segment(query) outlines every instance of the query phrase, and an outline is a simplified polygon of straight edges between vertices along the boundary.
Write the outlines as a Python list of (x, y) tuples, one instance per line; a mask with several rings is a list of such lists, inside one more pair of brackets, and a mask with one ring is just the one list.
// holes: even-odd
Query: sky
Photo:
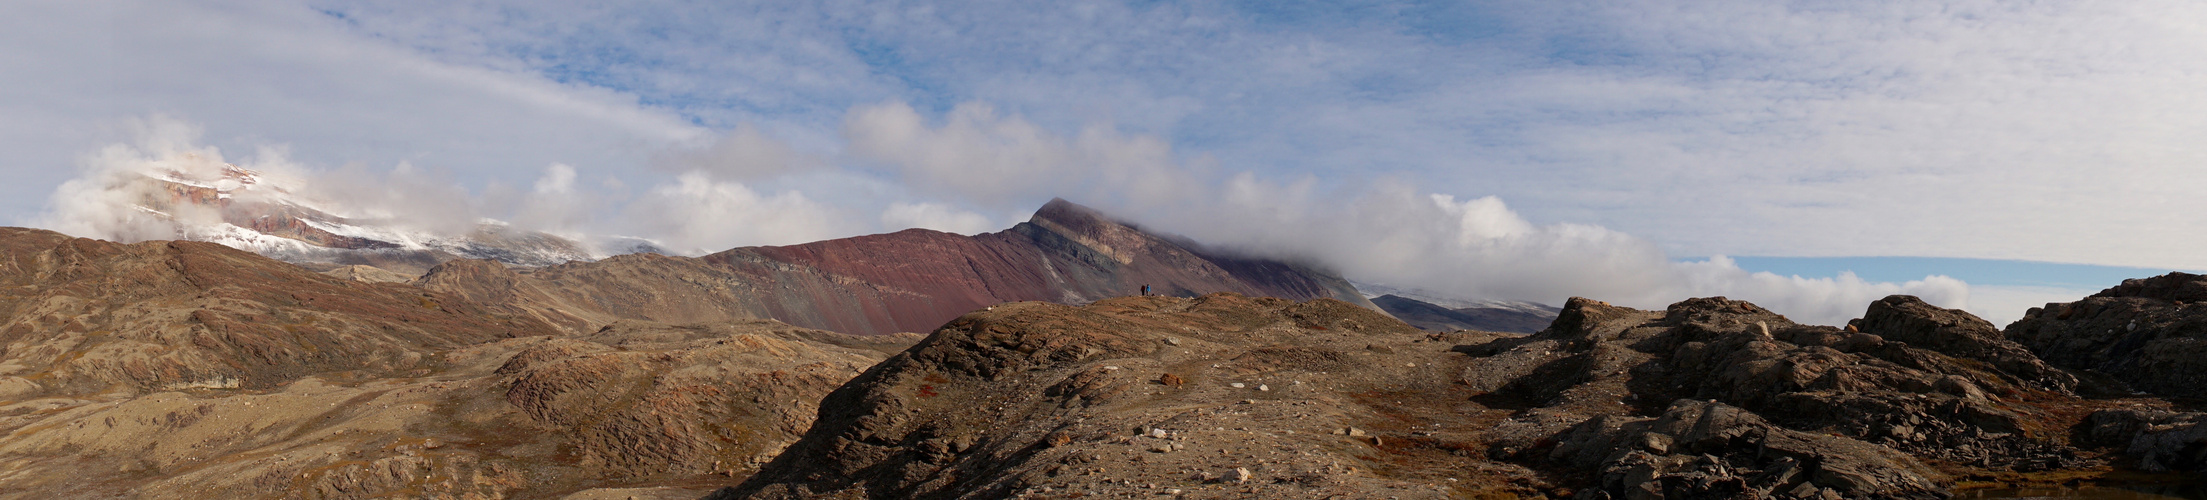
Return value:
[(1647, 308), (1702, 294), (1749, 299), (1808, 322), (1841, 323), (1884, 294), (1911, 293), (2003, 323), (2044, 302), (2073, 300), (2128, 277), (2207, 268), (2200, 193), (2207, 192), (2207, 94), (2207, 4), (2175, 1), (2091, 2), (1913, 1), (1009, 2), (453, 1), (92, 2), (28, 0), (0, 4), (0, 167), (0, 220), (124, 240), (130, 235), (84, 222), (82, 180), (189, 154), (312, 180), (329, 202), (438, 227), (487, 217), (557, 234), (641, 236), (686, 254), (924, 227), (968, 234), (1008, 228), (1054, 196), (1090, 205), (1140, 225), (1238, 251), (1327, 265), (1354, 279), (1471, 297), (1556, 302), (1578, 295)]

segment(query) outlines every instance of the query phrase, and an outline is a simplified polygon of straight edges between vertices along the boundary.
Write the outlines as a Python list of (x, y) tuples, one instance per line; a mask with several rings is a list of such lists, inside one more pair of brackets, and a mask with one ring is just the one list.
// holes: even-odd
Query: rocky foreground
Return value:
[(1173, 495), (1191, 498), (1438, 498), (1477, 497), (1666, 498), (1945, 498), (1964, 486), (2086, 480), (2120, 469), (2201, 471), (2198, 416), (2157, 397), (2089, 399), (2075, 395), (2081, 382), (1976, 317), (1900, 295), (1880, 300), (1846, 328), (1800, 325), (1747, 302), (1705, 297), (1649, 312), (1574, 298), (1551, 327), (1531, 337), (1479, 332), (1425, 333), (1369, 310), (1325, 299), (1301, 303), (1221, 294), (1192, 299), (1149, 297), (1112, 299), (1081, 307), (1036, 303), (1007, 304), (966, 315), (829, 394), (811, 431), (757, 474), (712, 498), (1116, 498)]

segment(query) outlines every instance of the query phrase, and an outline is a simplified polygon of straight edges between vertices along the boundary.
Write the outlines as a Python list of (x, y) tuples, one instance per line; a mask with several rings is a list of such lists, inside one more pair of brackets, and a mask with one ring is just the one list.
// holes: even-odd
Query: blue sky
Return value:
[(1870, 281), (1903, 281), (1933, 274), (1945, 275), (1977, 285), (2054, 288), (2084, 290), (2111, 287), (2127, 279), (2159, 275), (2174, 271), (2200, 272), (2189, 270), (1979, 259), (1919, 257), (1733, 257), (1741, 268), (1785, 275), (1828, 276), (1851, 271)]
[(0, 70), (11, 89), (0, 100), (0, 166), (18, 181), (1, 187), (0, 215), (21, 224), (88, 228), (51, 195), (63, 183), (116, 163), (208, 147), (243, 165), (347, 179), (323, 195), (363, 210), (425, 218), (499, 218), (554, 232), (648, 236), (689, 251), (805, 241), (919, 226), (970, 233), (1005, 228), (1051, 197), (1065, 197), (1200, 240), (1327, 263), (1356, 278), (1481, 297), (1557, 301), (1574, 294), (1651, 307), (1696, 294), (1741, 296), (1813, 321), (1841, 321), (1879, 294), (1909, 292), (1999, 320), (2038, 302), (2093, 292), (2120, 276), (2207, 267), (2197, 193), (2207, 192), (2207, 151), (2195, 145), (2207, 126), (2207, 7), (2185, 2), (2067, 3), (1980, 1), (1842, 2), (705, 2), (32, 2), (0, 5)]

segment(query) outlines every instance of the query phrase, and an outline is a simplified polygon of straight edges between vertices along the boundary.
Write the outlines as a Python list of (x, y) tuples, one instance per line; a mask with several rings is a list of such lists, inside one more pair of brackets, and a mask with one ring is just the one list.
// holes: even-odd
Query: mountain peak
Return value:
[(1130, 225), (1120, 222), (1097, 210), (1058, 198), (1054, 198), (1035, 213), (1028, 223), (1044, 230), (1061, 236), (1109, 256), (1122, 264), (1131, 263), (1136, 254), (1145, 250), (1155, 242), (1153, 237)]
[(1068, 228), (1095, 228), (1126, 225), (1101, 211), (1060, 198), (1053, 198), (1034, 213), (1029, 222), (1040, 224), (1052, 224)]

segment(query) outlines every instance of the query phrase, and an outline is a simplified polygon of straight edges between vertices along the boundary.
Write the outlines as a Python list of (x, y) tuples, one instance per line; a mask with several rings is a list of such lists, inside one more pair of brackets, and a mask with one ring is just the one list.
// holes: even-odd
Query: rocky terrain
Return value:
[[(1151, 283), (1166, 294), (1218, 289), (1355, 296), (1344, 281), (1292, 265), (1209, 254), (1061, 202), (1021, 229), (976, 238), (921, 231), (796, 247), (740, 249), (704, 259), (642, 254), (548, 268), (518, 268), (490, 260), (450, 259), (419, 278), (368, 265), (302, 267), (208, 242), (166, 241), (121, 244), (26, 229), (0, 229), (0, 306), (8, 310), (0, 334), (0, 497), (311, 498), (437, 497), (693, 498), (743, 478), (808, 429), (826, 392), (920, 339), (919, 334), (854, 335), (797, 327), (759, 317), (825, 318), (761, 299), (803, 285), (828, 298), (868, 292), (885, 325), (938, 302), (960, 304), (997, 300), (957, 286), (1080, 301)], [(971, 278), (952, 287), (933, 282), (961, 274)]]
[(511, 337), (554, 334), (555, 329), (535, 320), (497, 316), (471, 302), (409, 286), (340, 280), (253, 254), (210, 243), (157, 241), (126, 245), (31, 229), (0, 228), (0, 307), (10, 313), (0, 321), (0, 397), (23, 399), (46, 395), (84, 395), (195, 388), (270, 389), (311, 373), (347, 373), (356, 379), (403, 376), (437, 368), (439, 362), (429, 353)]
[(1132, 227), (1061, 199), (1012, 230), (970, 237), (919, 230), (782, 247), (740, 248), (700, 258), (642, 254), (540, 267), (456, 258), (417, 277), (366, 265), (301, 267), (219, 245), (178, 240), (120, 244), (22, 228), (0, 234), (0, 498), (1152, 498), (1939, 498), (1988, 486), (2076, 484), (2101, 478), (2207, 474), (2207, 431), (2199, 390), (2207, 277), (2179, 273), (2129, 282), (2077, 302), (2037, 308), (2003, 331), (1972, 315), (1899, 295), (1874, 302), (1845, 327), (1802, 325), (1747, 302), (1703, 297), (1645, 311), (1575, 297), (1549, 319), (1479, 315), (1401, 295), (1368, 300), (1342, 278), (1312, 267), (1225, 254)]
[(508, 339), (435, 353), (445, 366), (423, 374), (356, 381), (338, 374), (309, 375), (268, 390), (204, 389), (25, 400), (0, 407), (0, 497), (276, 498), (470, 498), (549, 497), (617, 490), (620, 497), (693, 498), (720, 484), (743, 477), (806, 429), (824, 392), (913, 339), (858, 338), (761, 322), (685, 327), (625, 322), (581, 338), (539, 337)]
[(919, 338), (912, 334), (863, 337), (799, 328), (764, 320), (680, 325), (621, 319), (588, 333), (570, 334), (531, 318), (503, 315), (463, 298), (378, 279), (374, 270), (350, 269), (335, 277), (211, 243), (161, 241), (126, 245), (26, 229), (0, 229), (0, 306), (9, 311), (0, 340), (0, 497), (307, 498), (433, 497), (456, 498), (544, 497), (602, 490), (625, 495), (693, 497), (745, 475), (807, 428), (824, 393)]
[(1002, 232), (969, 236), (919, 229), (780, 247), (743, 247), (698, 258), (637, 254), (537, 268), (515, 268), (482, 261), (452, 261), (435, 268), (417, 282), (422, 288), (464, 296), (506, 313), (536, 318), (572, 331), (589, 331), (618, 317), (681, 323), (766, 318), (806, 327), (857, 334), (930, 331), (963, 313), (1002, 302), (1031, 300), (1078, 303), (1138, 293), (1147, 284), (1158, 294), (1187, 297), (1219, 291), (1304, 300), (1328, 296), (1372, 307), (1347, 281), (1324, 270), (1277, 261), (1238, 257), (1204, 249), (1192, 243), (1151, 234), (1065, 200), (1053, 200), (1028, 221)]
[(1197, 298), (1129, 297), (1075, 307), (1033, 302), (1002, 305), (963, 316), (828, 395), (813, 429), (751, 479), (713, 498), (1114, 498), (1168, 495), (1193, 498), (1426, 498), (1536, 496), (1584, 498), (1944, 498), (1961, 487), (2082, 480), (2142, 462), (2166, 470), (2197, 470), (2196, 448), (2155, 448), (2143, 454), (2131, 443), (2191, 440), (2196, 419), (2160, 399), (2087, 399), (2073, 395), (2079, 379), (2044, 362), (1979, 318), (1900, 295), (1880, 300), (1847, 328), (1801, 325), (1749, 303), (1718, 298), (1693, 299), (1651, 312), (1573, 298), (1552, 326), (1534, 335), (1424, 332), (1363, 308), (1324, 299), (1306, 302), (1217, 294)]
[(1474, 429), (1461, 413), (1477, 407), (1449, 380), (1460, 357), (1447, 351), (1446, 335), (1423, 332), (1371, 310), (1326, 298), (1305, 302), (1217, 293), (1197, 298), (1127, 296), (1078, 307), (1036, 302), (1005, 304), (957, 318), (918, 345), (882, 363), (826, 397), (821, 418), (805, 437), (743, 485), (715, 494), (721, 498), (877, 498), (1146, 497), (1175, 494), (1228, 498), (1445, 497), (1464, 491), (1532, 492), (1533, 471), (1461, 455), (1477, 446), (1450, 440)]
[(1379, 309), (1418, 328), (1435, 331), (1476, 330), (1512, 333), (1533, 333), (1545, 328), (1555, 317), (1555, 308), (1530, 309), (1482, 306), (1451, 308), (1411, 298), (1389, 294), (1370, 299)]

